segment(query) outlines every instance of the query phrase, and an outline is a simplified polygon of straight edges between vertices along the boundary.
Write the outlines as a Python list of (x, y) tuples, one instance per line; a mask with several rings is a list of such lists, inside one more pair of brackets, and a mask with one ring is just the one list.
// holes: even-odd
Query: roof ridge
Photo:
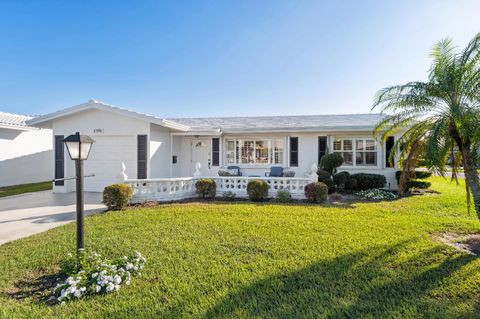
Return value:
[(349, 113), (347, 114), (311, 114), (289, 115), (262, 115), (240, 116), (218, 116), (196, 117), (172, 117), (166, 118), (167, 120), (186, 119), (221, 119), (244, 118), (260, 118), (283, 117), (294, 117), (317, 116), (347, 116), (370, 115), (381, 115), (381, 113)]

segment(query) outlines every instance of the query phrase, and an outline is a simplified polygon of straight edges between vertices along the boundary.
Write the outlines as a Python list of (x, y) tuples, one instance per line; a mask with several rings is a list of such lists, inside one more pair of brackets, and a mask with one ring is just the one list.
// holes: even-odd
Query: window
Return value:
[(327, 137), (325, 136), (319, 136), (318, 139), (318, 163), (320, 163), (321, 158), (325, 155), (327, 154)]
[(283, 139), (278, 139), (252, 138), (250, 139), (226, 139), (226, 150), (225, 152), (227, 164), (256, 164), (260, 165), (277, 164), (283, 164), (283, 155), (284, 143)]
[(220, 151), (219, 138), (212, 138), (212, 166), (219, 166), (219, 159)]
[(344, 161), (343, 165), (348, 166), (352, 166), (353, 164), (353, 147), (352, 149), (353, 140), (351, 139), (346, 139), (342, 140), (335, 140), (334, 143), (333, 147), (333, 151), (339, 153), (343, 157)]
[(336, 139), (333, 144), (333, 151), (341, 154), (344, 160), (343, 166), (377, 166), (377, 151), (375, 139), (349, 138), (347, 139)]
[[(64, 141), (63, 143), (64, 136), (62, 135), (55, 135), (55, 162), (54, 175), (55, 179), (61, 179), (65, 177), (64, 174)], [(58, 186), (64, 186), (64, 181), (62, 180), (60, 181), (55, 181), (55, 185)]]
[(293, 167), (297, 167), (298, 165), (298, 137), (290, 137), (290, 166)]

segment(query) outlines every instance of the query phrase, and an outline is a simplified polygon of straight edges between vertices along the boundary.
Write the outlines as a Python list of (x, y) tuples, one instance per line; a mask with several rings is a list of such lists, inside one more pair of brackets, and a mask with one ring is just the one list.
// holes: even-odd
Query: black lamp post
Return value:
[(70, 158), (75, 161), (76, 173), (76, 210), (77, 232), (77, 253), (84, 249), (84, 207), (83, 166), (83, 160), (87, 159), (92, 146), (95, 141), (88, 136), (82, 135), (78, 132), (75, 134), (69, 136), (63, 140), (65, 142)]

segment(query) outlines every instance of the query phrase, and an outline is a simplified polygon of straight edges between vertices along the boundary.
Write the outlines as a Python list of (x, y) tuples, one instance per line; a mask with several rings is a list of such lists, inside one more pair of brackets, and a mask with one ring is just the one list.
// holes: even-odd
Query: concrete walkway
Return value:
[[(50, 191), (38, 192), (0, 198), (0, 245), (6, 242), (48, 230), (75, 220), (75, 193), (59, 194), (54, 194)], [(105, 210), (105, 206), (101, 202), (102, 198), (100, 193), (85, 193), (85, 213), (88, 215)]]

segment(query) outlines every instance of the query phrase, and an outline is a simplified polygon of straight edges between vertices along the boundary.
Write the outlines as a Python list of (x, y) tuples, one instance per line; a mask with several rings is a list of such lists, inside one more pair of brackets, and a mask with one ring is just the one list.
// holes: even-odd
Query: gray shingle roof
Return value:
[(368, 114), (353, 114), (331, 115), (310, 115), (288, 116), (263, 116), (241, 117), (223, 117), (201, 118), (174, 118), (168, 120), (190, 127), (190, 131), (210, 131), (215, 129), (227, 132), (256, 131), (269, 130), (267, 131), (298, 130), (323, 130), (327, 131), (342, 130), (368, 130), (373, 129), (383, 116), (376, 113)]
[(17, 127), (21, 128), (27, 126), (25, 122), (33, 117), (22, 115), (14, 114), (10, 113), (0, 112), (0, 126), (9, 127)]

